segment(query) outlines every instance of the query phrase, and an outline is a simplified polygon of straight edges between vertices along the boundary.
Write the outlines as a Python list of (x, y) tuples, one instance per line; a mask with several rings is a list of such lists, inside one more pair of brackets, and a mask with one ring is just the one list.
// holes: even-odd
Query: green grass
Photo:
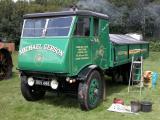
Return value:
[[(144, 89), (143, 92), (142, 97), (137, 93), (138, 94), (133, 93), (129, 94), (127, 92), (127, 86), (122, 85), (118, 84), (112, 84), (107, 82), (107, 99), (100, 105), (95, 109), (87, 112), (83, 111), (80, 110), (76, 97), (71, 96), (63, 95), (59, 97), (53, 94), (49, 93), (46, 95), (44, 99), (37, 102), (29, 102), (25, 100), (24, 99), (21, 94), (20, 89), (20, 80), (18, 76), (18, 71), (16, 70), (17, 62), (17, 53), (13, 54), (14, 65), (13, 76), (11, 79), (7, 80), (0, 81), (0, 120), (129, 120), (127, 119), (134, 120), (148, 120), (152, 119), (156, 120), (160, 120), (159, 111), (160, 113), (160, 82), (158, 82), (156, 89)], [(129, 105), (129, 104), (131, 100), (143, 100), (147, 99), (151, 100), (154, 104), (153, 105), (153, 111), (148, 113), (144, 113), (140, 112), (139, 115), (116, 113), (107, 111), (107, 108), (111, 105), (113, 100), (115, 97), (120, 98), (121, 98), (126, 102), (124, 103)], [(151, 54), (150, 52), (150, 56), (144, 63), (144, 70), (151, 70), (159, 72), (160, 70), (160, 52), (152, 52)]]

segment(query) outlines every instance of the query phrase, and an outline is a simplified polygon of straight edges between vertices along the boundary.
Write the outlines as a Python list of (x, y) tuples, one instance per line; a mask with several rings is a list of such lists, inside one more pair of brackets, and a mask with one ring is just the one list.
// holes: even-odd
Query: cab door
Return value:
[(71, 56), (72, 66), (72, 74), (75, 75), (82, 69), (88, 65), (91, 64), (91, 37), (92, 39), (91, 34), (91, 17), (87, 17), (80, 16), (76, 19), (74, 27), (73, 34), (71, 41), (72, 45), (71, 43), (72, 52), (71, 50), (72, 58)]
[(108, 64), (107, 66), (108, 59), (107, 61), (107, 50), (108, 52), (107, 48), (108, 50), (107, 45), (107, 40), (108, 42), (107, 33), (108, 35), (107, 28), (108, 28), (107, 24), (105, 20), (102, 20), (98, 18), (93, 18), (92, 27), (93, 25), (92, 32), (92, 38), (91, 42), (92, 52), (91, 51), (92, 55), (91, 53), (92, 59), (92, 63), (101, 67), (102, 68), (107, 68)]
[(91, 54), (92, 58), (92, 63), (98, 65), (96, 64), (100, 64), (100, 57), (101, 59), (100, 54), (100, 50), (99, 52), (100, 44), (99, 29), (99, 19), (97, 18), (92, 18), (92, 31), (91, 35), (92, 33), (91, 46), (91, 52), (92, 50)]

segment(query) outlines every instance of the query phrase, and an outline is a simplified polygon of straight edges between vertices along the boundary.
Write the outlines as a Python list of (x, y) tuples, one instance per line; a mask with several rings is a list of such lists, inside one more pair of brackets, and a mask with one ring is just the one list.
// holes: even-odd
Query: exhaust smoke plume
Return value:
[(130, 27), (133, 30), (138, 31), (142, 31), (142, 33), (152, 35), (160, 37), (160, 3), (159, 5), (149, 1), (150, 0), (135, 0), (131, 2), (134, 3), (131, 9), (130, 6), (127, 5), (127, 3), (122, 5), (123, 6), (117, 6), (107, 0), (80, 0), (77, 4), (78, 8), (81, 9), (91, 10), (97, 12), (103, 13), (108, 15), (109, 16), (110, 24), (113, 28), (120, 29), (119, 27), (121, 27), (122, 31), (121, 32), (129, 31)]
[(120, 18), (122, 14), (121, 13), (117, 7), (106, 0), (80, 0), (77, 4), (78, 8), (81, 9), (91, 10), (97, 12), (103, 13), (108, 15), (109, 16), (111, 21), (115, 22), (116, 25), (116, 19)]

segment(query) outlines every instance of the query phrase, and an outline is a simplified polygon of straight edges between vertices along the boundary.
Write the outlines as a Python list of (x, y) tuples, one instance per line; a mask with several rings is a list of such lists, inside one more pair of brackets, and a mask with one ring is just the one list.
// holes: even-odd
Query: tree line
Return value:
[(0, 38), (5, 38), (5, 40), (9, 41), (13, 41), (17, 44), (15, 45), (19, 45), (20, 38), (23, 21), (23, 15), (28, 13), (45, 12), (50, 11), (54, 11), (63, 10), (63, 9), (68, 7), (74, 3), (76, 1), (74, 0), (28, 0), (19, 0), (16, 2), (15, 2), (12, 0), (0, 0)]
[(120, 33), (137, 32), (143, 34), (143, 36), (151, 38), (153, 37), (156, 38), (160, 38), (160, 1), (158, 0), (81, 0), (79, 1), (78, 2), (78, 6), (80, 6), (80, 8), (89, 9), (95, 11), (97, 11), (103, 13), (108, 14), (110, 18), (110, 32), (113, 33)]
[(108, 14), (110, 18), (110, 33), (119, 33), (119, 34), (132, 32), (136, 32), (141, 33), (147, 38), (151, 39), (155, 38), (158, 41), (160, 37), (160, 1), (158, 0), (28, 0), (30, 1), (24, 0), (19, 0), (16, 2), (11, 1), (13, 0), (0, 0), (0, 37), (6, 38), (6, 40), (10, 40), (14, 41), (18, 46), (19, 42), (21, 33), (21, 31), (23, 20), (23, 15), (27, 13), (43, 12), (52, 11), (66, 10), (68, 8), (72, 5), (75, 4), (77, 5), (79, 9), (87, 9), (103, 13)]

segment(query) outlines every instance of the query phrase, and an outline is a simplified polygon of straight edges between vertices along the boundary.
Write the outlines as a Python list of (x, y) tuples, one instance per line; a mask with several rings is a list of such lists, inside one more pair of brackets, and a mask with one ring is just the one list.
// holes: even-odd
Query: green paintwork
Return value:
[[(66, 37), (66, 38), (29, 38), (22, 38), (21, 41), (20, 47), (19, 49), (21, 50), (27, 46), (34, 45), (41, 45), (41, 48), (29, 51), (26, 52), (18, 56), (18, 67), (23, 70), (41, 71), (46, 72), (64, 73), (67, 73), (68, 71), (69, 66), (68, 53), (68, 44), (69, 38)], [(44, 49), (45, 44), (46, 45), (51, 45), (56, 47), (62, 50), (65, 53), (61, 56), (59, 55), (55, 52), (48, 50), (49, 48), (48, 49)]]
[(121, 45), (112, 45), (112, 59), (114, 60), (110, 61), (111, 68), (112, 67), (117, 66), (123, 64), (130, 62), (131, 62), (132, 58), (133, 55), (135, 58), (139, 58), (137, 57), (143, 56), (143, 58), (144, 58), (148, 57), (149, 53), (149, 44), (147, 43), (145, 44), (137, 44)]
[(90, 36), (86, 37), (78, 36), (72, 36), (71, 39), (71, 43), (70, 43), (72, 47), (72, 51), (70, 52), (72, 56), (71, 57), (71, 62), (72, 68), (71, 66), (72, 72), (72, 76), (77, 75), (81, 70), (87, 66), (92, 65), (98, 65), (100, 68), (105, 69), (109, 68), (109, 60), (110, 54), (107, 54), (110, 48), (109, 43), (109, 38), (108, 22), (105, 20), (99, 20), (99, 34), (98, 36), (94, 36), (93, 33), (94, 26), (93, 25), (93, 17), (89, 17), (91, 18), (90, 30), (91, 28)]
[(93, 64), (99, 65), (101, 68), (105, 69), (109, 67), (109, 59), (108, 61), (109, 55), (108, 53), (109, 49), (109, 37), (108, 22), (105, 20), (101, 20), (100, 18), (99, 23), (99, 35), (96, 37), (93, 36), (93, 39), (96, 39), (94, 40), (98, 42), (93, 43), (92, 48), (92, 54)]
[(100, 87), (99, 89), (99, 84), (97, 80), (98, 79), (95, 79), (91, 80), (91, 82), (89, 88), (89, 104), (91, 105), (95, 105), (97, 102), (99, 95), (98, 97), (99, 92), (98, 94)]
[(135, 76), (134, 80), (140, 81), (141, 79), (140, 80), (141, 76), (141, 71), (142, 70), (139, 69), (135, 70), (135, 74), (134, 78)]
[(77, 75), (79, 71), (80, 73), (80, 70), (84, 68), (84, 67), (89, 65), (92, 64), (91, 51), (90, 52), (91, 48), (91, 41), (90, 43), (91, 38), (87, 37), (78, 37), (78, 40), (77, 37), (73, 37), (71, 40), (72, 49), (71, 52), (71, 65), (72, 73), (76, 75), (76, 73)]
[[(141, 55), (145, 56), (144, 57), (144, 58), (148, 56), (149, 51), (149, 47), (148, 43), (144, 44), (126, 45), (116, 45), (110, 42), (109, 37), (109, 27), (108, 20), (98, 19), (99, 21), (99, 28), (98, 35), (94, 37), (94, 27), (93, 22), (94, 24), (94, 17), (89, 15), (90, 19), (90, 36), (74, 36), (74, 32), (78, 16), (74, 16), (74, 18), (69, 35), (66, 37), (50, 37), (28, 38), (21, 38), (20, 47), (19, 49), (20, 51), (27, 46), (39, 44), (41, 44), (42, 47), (46, 44), (51, 45), (57, 48), (62, 51), (63, 51), (63, 55), (59, 55), (58, 53), (48, 50), (42, 48), (36, 50), (36, 49), (28, 51), (22, 54), (21, 55), (19, 51), (18, 64), (19, 70), (37, 71), (55, 73), (67, 73), (67, 76), (76, 76), (81, 70), (90, 65), (95, 65), (99, 66), (102, 70), (104, 70), (120, 65), (130, 62), (131, 62), (131, 58), (134, 54), (135, 57), (139, 57)], [(136, 49), (145, 50), (138, 53), (134, 53)]]

